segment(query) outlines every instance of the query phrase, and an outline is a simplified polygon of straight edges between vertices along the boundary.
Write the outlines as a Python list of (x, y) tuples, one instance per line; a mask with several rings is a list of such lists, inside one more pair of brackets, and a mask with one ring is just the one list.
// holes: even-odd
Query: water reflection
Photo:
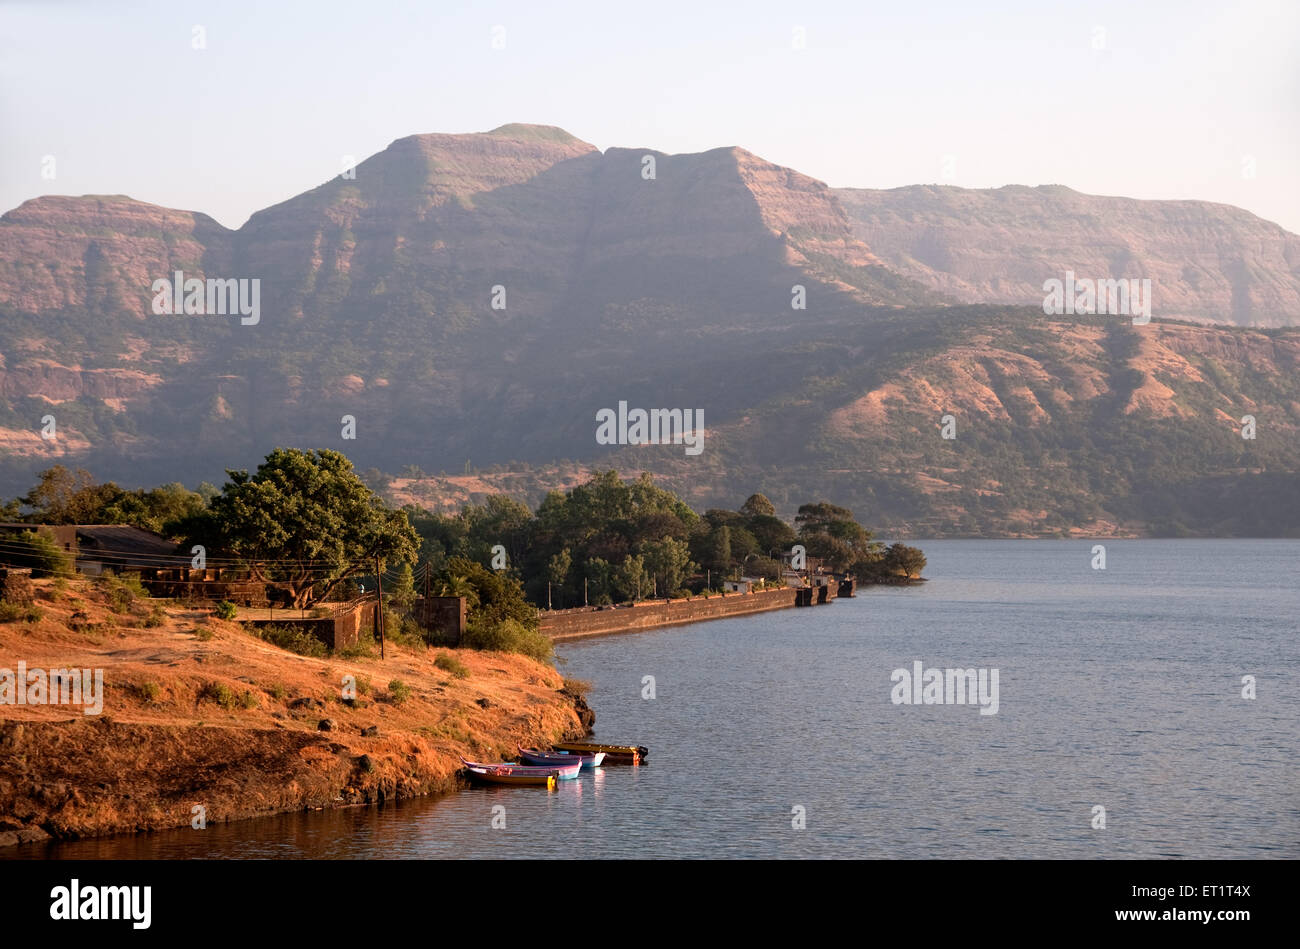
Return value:
[[(1300, 807), (1294, 737), (1300, 731), (1299, 644), (1295, 541), (1108, 541), (1109, 571), (1090, 570), (1090, 542), (962, 542), (924, 543), (933, 580), (922, 588), (869, 588), (853, 601), (563, 645), (563, 674), (591, 680), (598, 740), (634, 740), (651, 748), (645, 767), (608, 766), (546, 789), (493, 787), (468, 789), (441, 799), (275, 817), (221, 826), (12, 851), (3, 856), (426, 858), (491, 857), (1251, 857), (1300, 855)], [(935, 666), (999, 668), (1000, 712), (983, 717), (972, 707), (892, 705), (890, 672), (916, 660)], [(1240, 677), (1249, 672), (1267, 684), (1253, 703), (1240, 698)], [(646, 673), (657, 677), (656, 700), (642, 700), (639, 683)], [(1091, 828), (1092, 808), (1101, 803), (1109, 813), (1106, 831)], [(505, 828), (492, 828), (493, 806), (504, 806)], [(795, 806), (804, 808), (806, 827), (791, 826)]]

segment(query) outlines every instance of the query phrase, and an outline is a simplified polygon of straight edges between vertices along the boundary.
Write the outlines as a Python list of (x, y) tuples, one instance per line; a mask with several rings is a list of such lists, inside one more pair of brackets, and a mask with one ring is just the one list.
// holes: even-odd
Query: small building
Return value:
[[(184, 556), (179, 545), (151, 531), (129, 525), (51, 525), (8, 522), (0, 524), (0, 538), (31, 532), (50, 538), (61, 550), (72, 558), (78, 572), (97, 576), (107, 569), (117, 572), (133, 571), (147, 578), (156, 570), (189, 566), (189, 558)], [(0, 543), (0, 562), (4, 561), (3, 553), (10, 548)]]
[[(65, 552), (71, 555), (75, 555), (76, 543), (76, 525), (44, 525), (19, 522), (0, 522), (0, 542), (6, 537), (28, 532), (42, 534), (54, 541), (57, 546)], [(4, 562), (3, 551), (9, 548), (0, 543), (0, 562)]]
[(181, 546), (151, 531), (129, 525), (75, 525), (75, 550), (77, 571), (90, 575), (98, 575), (107, 570), (115, 572), (138, 572), (143, 579), (153, 579), (160, 571), (190, 567), (190, 558), (184, 555)]
[(761, 578), (753, 577), (742, 577), (738, 579), (728, 579), (723, 581), (723, 590), (726, 592), (750, 593), (761, 582)]

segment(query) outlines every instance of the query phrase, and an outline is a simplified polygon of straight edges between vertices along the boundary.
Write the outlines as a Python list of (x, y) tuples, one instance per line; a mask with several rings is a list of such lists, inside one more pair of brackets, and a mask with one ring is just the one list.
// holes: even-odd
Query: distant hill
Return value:
[[(465, 498), (487, 483), (533, 498), (580, 472), (609, 462), (655, 470), (695, 500), (736, 506), (755, 489), (792, 505), (818, 494), (858, 506), (862, 519), (920, 532), (1044, 532), (1075, 526), (1199, 532), (1286, 532), (1296, 517), (1220, 517), (1220, 479), (1260, 486), (1298, 471), (1295, 331), (1043, 316), (1041, 282), (1070, 268), (1082, 276), (1150, 276), (1157, 320), (1175, 298), (1190, 319), (1295, 325), (1295, 237), (1234, 208), (1088, 197), (1063, 189), (840, 191), (734, 147), (676, 156), (643, 149), (598, 150), (555, 127), (510, 125), (485, 134), (404, 137), (342, 176), (255, 215), (233, 232), (198, 212), (173, 211), (118, 196), (35, 198), (0, 218), (0, 494), (11, 497), (31, 487), (35, 471), (58, 460), (131, 485), (220, 479), (224, 467), (252, 467), (275, 445), (340, 448), (363, 470), (450, 472), (438, 483), (403, 478), (396, 488), (409, 499)], [(672, 446), (609, 449), (594, 442), (595, 412), (619, 404), (704, 409), (708, 449), (691, 459)], [(242, 326), (237, 316), (154, 315), (151, 283), (181, 270), (185, 276), (260, 279), (260, 321)], [(1228, 420), (1255, 411), (1261, 437), (1243, 445)], [(941, 407), (958, 417), (958, 439), (937, 440)], [(486, 480), (460, 477), (467, 466), (514, 472)], [(1032, 307), (957, 305), (1002, 295)], [(39, 435), (46, 414), (57, 418), (57, 440)], [(355, 417), (356, 440), (341, 439), (342, 416)]]
[(1150, 278), (1154, 289), (1153, 316), (1259, 327), (1296, 325), (1300, 311), (1300, 237), (1237, 207), (1198, 201), (1156, 201), (1086, 195), (1061, 186), (1011, 186), (983, 191), (943, 186), (913, 186), (889, 190), (838, 189), (834, 193), (850, 215), (855, 233), (888, 267), (962, 303), (1042, 304), (1044, 281), (1070, 270), (1085, 278)]

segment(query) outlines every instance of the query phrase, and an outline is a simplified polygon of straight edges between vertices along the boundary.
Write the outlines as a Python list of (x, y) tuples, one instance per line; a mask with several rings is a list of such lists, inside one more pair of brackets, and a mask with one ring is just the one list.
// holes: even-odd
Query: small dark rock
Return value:
[(369, 755), (361, 755), (357, 761), (358, 766), (363, 772), (370, 773), (374, 771), (374, 763), (372, 759)]
[(335, 722), (331, 719), (326, 718), (321, 720), (318, 724), (318, 730), (323, 731), (332, 731), (335, 727)]
[(575, 711), (586, 734), (591, 735), (594, 730), (595, 714), (582, 695), (565, 689), (560, 691), (571, 699)]
[(17, 836), (20, 843), (32, 843), (39, 842), (50, 839), (50, 835), (45, 831), (39, 827), (27, 827), (17, 831)]
[(0, 848), (15, 846), (19, 843), (19, 839), (17, 833), (10, 831), (0, 832)]
[(364, 737), (378, 737), (378, 728), (375, 724), (361, 729), (361, 735)]
[(323, 706), (315, 698), (309, 697), (298, 697), (289, 702), (289, 708), (294, 709), (302, 708), (309, 709), (317, 708)]
[(476, 700), (475, 704), (479, 705), (481, 708), (486, 709), (493, 707), (493, 703), (485, 697)]

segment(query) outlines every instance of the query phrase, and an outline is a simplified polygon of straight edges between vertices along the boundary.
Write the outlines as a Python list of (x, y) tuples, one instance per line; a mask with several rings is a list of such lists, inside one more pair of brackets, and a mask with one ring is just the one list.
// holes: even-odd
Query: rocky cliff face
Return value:
[(870, 246), (889, 267), (960, 302), (1042, 305), (1045, 279), (1063, 279), (1066, 269), (1088, 279), (1131, 278), (1152, 280), (1154, 316), (1239, 325), (1280, 326), (1300, 323), (1300, 237), (1236, 207), (1193, 201), (1151, 201), (1084, 195), (1061, 186), (1021, 187), (975, 190), (938, 186), (915, 186), (890, 190), (838, 189), (834, 194), (851, 216), (855, 235)]
[(148, 311), (151, 282), (181, 267), (196, 277), (208, 269), (217, 272), (230, 268), (233, 233), (204, 214), (162, 208), (122, 196), (48, 197), (30, 200), (0, 218), (0, 306), (12, 311), (36, 313), (86, 307), (108, 310), (131, 310), (143, 318)]
[(364, 309), (366, 320), (388, 312), (445, 324), (451, 312), (488, 312), (492, 288), (515, 276), (513, 301), (507, 285), (506, 312), (544, 309), (554, 304), (564, 274), (571, 270), (588, 205), (586, 182), (600, 152), (559, 130), (527, 126), (507, 126), (489, 133), (470, 135), (419, 135), (401, 139), (357, 166), (355, 179), (335, 178), (311, 191), (253, 215), (238, 234), (238, 267), (264, 279), (264, 303), (271, 320), (319, 319)]

